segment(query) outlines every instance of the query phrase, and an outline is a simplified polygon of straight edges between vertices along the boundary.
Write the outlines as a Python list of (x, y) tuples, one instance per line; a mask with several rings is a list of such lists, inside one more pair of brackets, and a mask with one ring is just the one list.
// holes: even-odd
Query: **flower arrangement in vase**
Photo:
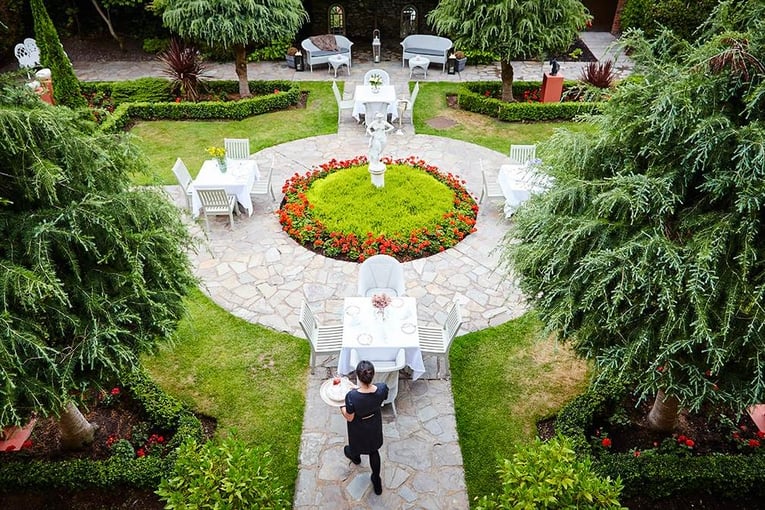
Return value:
[(225, 157), (226, 153), (225, 148), (212, 146), (206, 149), (206, 152), (211, 156), (217, 160), (218, 166), (221, 172), (226, 172), (226, 161)]
[(380, 88), (381, 87), (383, 83), (382, 76), (379, 74), (372, 74), (369, 79), (369, 84), (374, 92), (379, 92)]
[(390, 305), (392, 301), (391, 297), (386, 294), (376, 294), (371, 297), (373, 307), (375, 308), (379, 316), (384, 320), (385, 316), (385, 309)]

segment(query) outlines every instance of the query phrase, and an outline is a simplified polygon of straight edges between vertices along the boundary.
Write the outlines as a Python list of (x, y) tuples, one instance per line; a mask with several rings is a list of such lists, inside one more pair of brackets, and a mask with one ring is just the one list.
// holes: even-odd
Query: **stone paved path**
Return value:
[[(294, 508), (303, 510), (346, 509), (465, 509), (469, 508), (449, 381), (435, 379), (435, 360), (426, 357), (426, 375), (415, 382), (403, 375), (396, 402), (399, 415), (395, 419), (390, 409), (384, 408), (383, 495), (372, 493), (367, 456), (360, 466), (351, 465), (341, 452), (346, 440), (346, 424), (338, 410), (325, 405), (318, 395), (319, 384), (336, 371), (337, 357), (323, 357), (315, 374), (306, 378), (307, 391)], [(189, 221), (189, 227), (200, 240), (200, 251), (191, 257), (204, 291), (219, 305), (245, 320), (302, 337), (297, 320), (300, 302), (306, 298), (324, 322), (340, 322), (343, 297), (355, 294), (358, 265), (320, 257), (298, 245), (282, 232), (274, 212), (282, 196), (280, 186), (288, 176), (333, 158), (348, 158), (367, 153), (367, 140), (363, 128), (346, 116), (336, 135), (320, 136), (274, 146), (252, 156), (265, 165), (275, 156), (274, 188), (278, 199), (258, 198), (252, 216), (239, 216), (231, 230), (226, 219), (211, 220), (211, 231), (205, 236), (199, 224)], [(408, 294), (418, 299), (418, 320), (427, 324), (442, 323), (451, 300), (461, 302), (465, 321), (462, 334), (500, 324), (524, 313), (523, 299), (511, 280), (497, 271), (498, 253), (494, 250), (508, 228), (499, 203), (485, 202), (479, 213), (476, 232), (447, 252), (404, 264)], [(507, 162), (507, 156), (473, 144), (414, 133), (407, 126), (401, 135), (391, 135), (385, 153), (395, 158), (415, 155), (464, 179), (469, 190), (477, 197), (481, 186), (480, 162), (492, 170)], [(73, 62), (77, 76), (84, 80), (123, 80), (146, 76), (163, 76), (160, 65), (152, 62)], [(250, 79), (328, 80), (326, 70), (296, 73), (281, 63), (249, 64)], [(388, 70), (394, 83), (404, 84), (408, 78), (408, 68), (402, 69), (398, 60), (375, 64), (355, 61), (352, 75), (338, 74), (348, 90), (372, 65)], [(499, 66), (468, 66), (462, 74), (447, 75), (431, 67), (426, 81), (498, 80)], [(598, 59), (607, 58), (613, 37), (604, 33), (584, 33), (583, 38)], [(514, 62), (516, 80), (538, 79), (549, 67), (540, 63)], [(211, 72), (218, 79), (235, 79), (232, 63), (212, 65)], [(577, 77), (583, 64), (562, 62), (561, 74), (570, 78)], [(178, 186), (166, 187), (179, 206), (184, 203)], [(632, 65), (624, 58), (616, 67), (621, 75), (628, 73)]]

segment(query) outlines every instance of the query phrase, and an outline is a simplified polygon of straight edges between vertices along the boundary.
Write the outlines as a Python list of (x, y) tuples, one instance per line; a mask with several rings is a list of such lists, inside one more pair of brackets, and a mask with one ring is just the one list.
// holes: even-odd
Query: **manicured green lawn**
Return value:
[[(189, 316), (179, 327), (175, 345), (164, 348), (156, 355), (143, 358), (153, 377), (169, 392), (185, 400), (192, 408), (217, 418), (220, 431), (236, 428), (240, 437), (254, 444), (270, 444), (279, 462), (273, 465), (284, 486), (294, 491), (304, 403), (304, 385), (309, 353), (307, 341), (242, 321), (225, 312), (197, 291), (189, 297)], [(452, 347), (452, 381), (459, 434), (470, 497), (498, 490), (495, 456), (507, 456), (513, 447), (534, 438), (536, 420), (552, 414), (585, 387), (586, 367), (573, 359), (567, 350), (539, 336), (540, 325), (531, 313), (507, 324), (458, 337)], [(177, 156), (182, 157), (194, 176), (206, 157), (205, 148), (212, 145), (222, 146), (224, 137), (250, 137), (252, 152), (286, 141), (336, 132), (337, 111), (329, 82), (305, 82), (302, 87), (310, 92), (307, 108), (272, 113), (232, 122), (189, 122), (167, 121), (141, 122), (131, 129), (148, 158), (155, 175), (137, 177), (135, 183), (176, 184), (171, 168)], [(551, 136), (555, 129), (587, 130), (591, 127), (575, 122), (509, 124), (447, 107), (445, 94), (456, 90), (455, 84), (422, 83), (415, 109), (416, 132), (468, 141), (506, 153), (510, 144), (538, 143)], [(438, 116), (455, 122), (452, 127), (434, 128), (426, 122)]]
[(239, 438), (251, 443), (270, 445), (275, 458), (272, 468), (284, 486), (293, 491), (297, 473), (297, 463), (305, 399), (305, 377), (308, 365), (309, 349), (307, 341), (254, 324), (235, 317), (216, 305), (199, 291), (194, 290), (187, 299), (188, 317), (181, 322), (173, 344), (162, 347), (157, 354), (143, 357), (142, 361), (154, 379), (167, 391), (190, 405), (196, 411), (217, 418), (219, 435), (236, 428)]

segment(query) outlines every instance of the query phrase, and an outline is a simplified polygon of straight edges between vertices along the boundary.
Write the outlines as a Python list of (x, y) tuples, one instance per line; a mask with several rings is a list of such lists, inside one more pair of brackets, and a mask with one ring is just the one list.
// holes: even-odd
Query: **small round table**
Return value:
[(349, 60), (348, 56), (337, 54), (339, 55), (333, 55), (328, 58), (328, 61), (331, 67), (334, 71), (335, 79), (337, 76), (337, 71), (340, 66), (345, 65), (349, 76), (350, 72)]
[(417, 67), (423, 70), (425, 78), (427, 78), (427, 70), (430, 64), (430, 60), (427, 58), (419, 55), (415, 55), (409, 59), (408, 63), (410, 70), (410, 78), (412, 77), (412, 73)]

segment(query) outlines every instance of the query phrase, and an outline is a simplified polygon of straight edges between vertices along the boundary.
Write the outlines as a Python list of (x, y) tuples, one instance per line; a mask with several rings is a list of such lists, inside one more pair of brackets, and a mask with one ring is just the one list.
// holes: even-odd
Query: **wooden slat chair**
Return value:
[(429, 353), (437, 356), (437, 378), (441, 374), (440, 359), (443, 358), (445, 366), (445, 376), (448, 377), (450, 373), (449, 366), (449, 350), (452, 342), (456, 336), (463, 322), (460, 310), (459, 304), (455, 301), (450, 309), (445, 322), (441, 327), (430, 327), (422, 326), (418, 327), (419, 340), (420, 348), (423, 353)]
[(191, 185), (193, 180), (186, 166), (180, 158), (177, 159), (172, 169), (175, 176), (185, 196), (187, 208), (190, 210), (192, 209), (192, 198)]
[(315, 315), (306, 301), (301, 302), (299, 322), (302, 329), (311, 346), (310, 362), (311, 368), (311, 374), (314, 374), (317, 354), (328, 354), (339, 353), (342, 347), (343, 328), (343, 324), (324, 326), (320, 325)]
[(338, 87), (335, 81), (333, 81), (332, 86), (333, 92), (337, 103), (338, 109), (338, 125), (341, 123), (342, 110), (352, 110), (354, 106), (354, 100), (343, 100)]
[(224, 138), (224, 146), (226, 154), (226, 158), (235, 160), (248, 159), (250, 155), (250, 142), (248, 138), (242, 139), (228, 138)]
[(483, 165), (483, 161), (479, 161), (482, 177), (482, 187), (481, 194), (479, 198), (479, 205), (483, 200), (485, 198), (504, 198), (503, 194), (496, 177), (493, 178), (489, 176)]
[(228, 215), (232, 229), (234, 226), (233, 215), (236, 209), (237, 201), (235, 195), (228, 195), (224, 188), (197, 188), (203, 211), (207, 231), (209, 231), (209, 216), (224, 215)]
[(536, 149), (536, 145), (511, 145), (509, 154), (510, 158), (512, 164), (525, 164), (536, 157), (535, 153)]
[(250, 191), (251, 197), (254, 201), (255, 197), (270, 194), (272, 197), (272, 201), (275, 201), (275, 195), (272, 186), (272, 178), (274, 169), (275, 155), (272, 154), (270, 166), (265, 175), (261, 175), (259, 179), (254, 182)]

